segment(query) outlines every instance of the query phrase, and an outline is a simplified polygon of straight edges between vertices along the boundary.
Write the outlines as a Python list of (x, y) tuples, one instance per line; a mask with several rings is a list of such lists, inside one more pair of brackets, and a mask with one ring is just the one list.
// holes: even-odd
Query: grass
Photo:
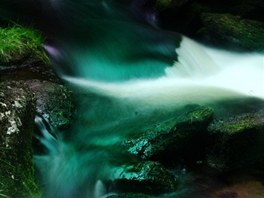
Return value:
[(11, 63), (18, 62), (22, 60), (31, 55), (32, 55), (36, 58), (45, 62), (49, 61), (46, 55), (42, 46), (44, 40), (43, 38), (38, 32), (31, 28), (27, 28), (15, 25), (15, 26), (4, 28), (0, 28), (0, 63)]

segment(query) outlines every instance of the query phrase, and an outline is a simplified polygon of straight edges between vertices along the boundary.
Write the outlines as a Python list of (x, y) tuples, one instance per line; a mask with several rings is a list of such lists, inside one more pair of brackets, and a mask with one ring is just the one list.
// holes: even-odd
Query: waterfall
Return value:
[[(221, 101), (253, 97), (264, 99), (263, 83), (264, 71), (263, 54), (242, 54), (216, 49), (211, 49), (183, 36), (180, 45), (174, 52), (178, 57), (171, 66), (164, 67), (164, 73), (155, 79), (150, 73), (148, 78), (134, 78), (118, 81), (95, 79), (84, 76), (63, 74), (61, 77), (75, 90), (79, 90), (76, 95), (79, 107), (79, 114), (78, 119), (70, 131), (71, 138), (66, 140), (61, 139), (59, 143), (59, 152), (55, 155), (44, 156), (48, 170), (45, 174), (45, 180), (50, 182), (48, 197), (89, 197), (99, 198), (108, 193), (100, 180), (111, 179), (110, 171), (115, 165), (112, 159), (125, 162), (128, 158), (118, 151), (119, 144), (123, 139), (125, 135), (138, 131), (146, 126), (167, 118), (173, 113), (174, 116), (181, 113), (181, 109), (189, 104), (214, 105)], [(142, 63), (142, 67), (146, 66)]]
[[(251, 97), (264, 98), (263, 82), (264, 72), (263, 54), (247, 53), (241, 54), (207, 47), (179, 34), (168, 32), (143, 23), (130, 16), (131, 12), (126, 15), (120, 8), (112, 6), (111, 1), (102, 1), (102, 7), (95, 3), (98, 13), (91, 12), (88, 16), (83, 12), (84, 7), (78, 6), (71, 1), (74, 19), (72, 27), (80, 30), (70, 30), (69, 35), (64, 35), (54, 42), (46, 44), (46, 48), (56, 67), (57, 72), (64, 81), (74, 90), (79, 90), (74, 94), (77, 100), (78, 114), (74, 124), (68, 132), (68, 138), (58, 137), (56, 148), (57, 152), (42, 156), (36, 156), (36, 164), (44, 164), (43, 174), (44, 180), (48, 184), (45, 188), (47, 197), (78, 197), (101, 198), (110, 193), (101, 181), (111, 179), (111, 169), (117, 165), (127, 162), (129, 158), (118, 149), (119, 145), (127, 134), (134, 133), (149, 125), (174, 116), (180, 115), (185, 106), (190, 104), (209, 105), (213, 106), (222, 101), (234, 100)], [(60, 17), (65, 15), (64, 6), (68, 2), (58, 2), (55, 3)], [(82, 15), (89, 18), (85, 21), (80, 19)], [(71, 27), (71, 24), (66, 22), (66, 26)], [(79, 8), (81, 14), (76, 13)], [(89, 6), (93, 6), (93, 0)], [(111, 18), (101, 18), (106, 16)]]
[[(111, 179), (110, 170), (115, 166), (129, 160), (128, 156), (119, 150), (119, 143), (123, 140), (125, 135), (138, 131), (149, 125), (182, 113), (182, 109), (188, 104), (215, 105), (219, 102), (227, 100), (235, 100), (248, 97), (264, 99), (264, 55), (255, 53), (236, 53), (207, 47), (177, 33), (168, 32), (146, 22), (131, 9), (131, 1), (95, 0), (80, 1), (68, 0), (62, 0), (36, 1), (42, 6), (30, 5), (31, 1), (23, 1), (28, 10), (42, 7), (39, 19), (30, 18), (32, 22), (43, 23), (36, 25), (49, 36), (49, 41), (45, 46), (57, 73), (72, 89), (76, 98), (78, 114), (71, 128), (65, 132), (66, 136), (55, 131), (49, 132), (39, 117), (35, 120), (43, 134), (39, 139), (48, 150), (46, 154), (35, 156), (35, 162), (41, 173), (44, 189), (44, 196), (50, 198), (61, 197), (66, 198), (78, 197), (101, 198), (108, 194), (107, 190), (102, 181)], [(5, 14), (9, 17), (18, 14), (23, 15), (25, 20), (30, 20), (18, 1), (15, 12), (6, 12), (13, 9), (11, 1), (5, 1), (0, 11), (6, 7)], [(45, 25), (44, 21), (51, 26)]]

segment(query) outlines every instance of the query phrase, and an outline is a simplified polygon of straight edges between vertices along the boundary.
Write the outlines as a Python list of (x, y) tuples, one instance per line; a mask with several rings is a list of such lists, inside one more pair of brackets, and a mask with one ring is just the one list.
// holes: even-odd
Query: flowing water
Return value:
[[(39, 140), (46, 146), (48, 152), (44, 155), (35, 156), (35, 161), (42, 177), (45, 197), (83, 197), (96, 198), (103, 197), (109, 193), (101, 181), (113, 178), (111, 172), (112, 168), (130, 160), (129, 156), (120, 151), (119, 144), (127, 134), (135, 133), (151, 124), (159, 122), (181, 114), (185, 106), (190, 104), (209, 105), (216, 108), (216, 114), (222, 114), (222, 101), (236, 101), (239, 107), (239, 101), (250, 98), (264, 99), (264, 55), (255, 53), (238, 53), (206, 47), (184, 36), (157, 28), (154, 15), (143, 15), (136, 1), (107, 0), (95, 1), (52, 0), (38, 2), (32, 5), (30, 1), (16, 2), (16, 14), (23, 15), (28, 21), (31, 17), (20, 7), (24, 7), (36, 15), (37, 10), (41, 9), (41, 16), (33, 20), (39, 27), (47, 33), (49, 39), (45, 47), (50, 56), (58, 75), (71, 87), (75, 97), (78, 113), (70, 129), (61, 134), (53, 130), (40, 118), (35, 119), (44, 136)], [(4, 13), (9, 17), (13, 17), (14, 13), (6, 11), (11, 8), (9, 1), (4, 1), (6, 8)], [(48, 28), (43, 21), (43, 17), (50, 20)]]

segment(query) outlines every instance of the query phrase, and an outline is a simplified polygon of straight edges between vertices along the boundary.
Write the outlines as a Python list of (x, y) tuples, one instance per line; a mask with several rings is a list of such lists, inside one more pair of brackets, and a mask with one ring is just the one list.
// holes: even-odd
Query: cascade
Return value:
[[(43, 8), (42, 12), (45, 17), (54, 19), (52, 26), (56, 30), (48, 30), (40, 26), (50, 36), (50, 40), (45, 45), (57, 73), (72, 89), (76, 98), (78, 115), (70, 129), (66, 131), (67, 137), (53, 130), (56, 138), (50, 134), (40, 118), (36, 118), (36, 122), (43, 134), (39, 139), (47, 149), (47, 153), (35, 156), (35, 161), (42, 175), (46, 197), (61, 197), (66, 198), (78, 197), (101, 198), (112, 192), (108, 192), (102, 181), (112, 178), (111, 172), (112, 168), (129, 160), (128, 156), (118, 149), (120, 144), (126, 135), (145, 128), (150, 125), (180, 114), (186, 105), (193, 104), (216, 106), (223, 101), (251, 98), (264, 99), (264, 55), (255, 53), (237, 53), (208, 47), (177, 33), (169, 32), (147, 24), (130, 9), (130, 1), (126, 2), (106, 0), (96, 1), (51, 0), (46, 2), (38, 1)], [(6, 0), (6, 7), (10, 6)], [(17, 13), (25, 15), (22, 11)], [(8, 16), (14, 16), (8, 12)], [(44, 22), (40, 20), (36, 22)]]

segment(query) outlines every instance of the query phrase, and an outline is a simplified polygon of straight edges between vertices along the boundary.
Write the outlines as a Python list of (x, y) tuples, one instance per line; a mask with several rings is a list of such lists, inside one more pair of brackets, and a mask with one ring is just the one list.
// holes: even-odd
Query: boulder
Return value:
[(163, 193), (172, 192), (176, 190), (177, 186), (176, 180), (173, 174), (170, 172), (163, 166), (160, 163), (151, 161), (141, 161), (143, 162), (130, 163), (116, 168), (112, 171), (113, 179), (110, 183), (111, 183), (110, 192), (124, 192), (143, 193), (155, 195)]
[(32, 153), (32, 141), (34, 124), (35, 108), (35, 100), (34, 95), (27, 90), (20, 87), (14, 82), (0, 83), (0, 182), (0, 196), (5, 197), (19, 197), (23, 198), (34, 197), (40, 197), (40, 194), (34, 178), (34, 173)]
[(186, 160), (195, 161), (204, 154), (203, 150), (205, 147), (206, 129), (208, 125), (211, 121), (213, 117), (213, 109), (209, 107), (193, 106), (188, 110), (181, 116), (156, 124), (141, 132), (135, 133), (124, 141), (123, 145), (127, 150), (130, 153), (137, 156), (142, 159), (150, 159), (168, 163), (177, 161), (179, 158), (183, 158)]
[(44, 80), (29, 80), (20, 82), (23, 86), (28, 88), (31, 92), (35, 94), (36, 100), (36, 112), (49, 121), (50, 125), (59, 130), (68, 128), (72, 120), (74, 107), (72, 97), (72, 92), (64, 85)]
[(258, 21), (242, 19), (241, 17), (228, 14), (204, 13), (201, 17), (202, 21), (205, 27), (201, 29), (199, 34), (201, 34), (204, 39), (212, 43), (229, 48), (238, 49), (242, 50), (259, 51), (264, 52), (264, 23)]
[(210, 124), (208, 128), (209, 132), (214, 138), (216, 142), (208, 156), (208, 164), (212, 167), (222, 170), (245, 169), (254, 169), (259, 170), (263, 169), (264, 163), (264, 156), (263, 152), (264, 148), (264, 112), (262, 109), (261, 111), (252, 113), (247, 113), (232, 117), (221, 120), (217, 120)]

